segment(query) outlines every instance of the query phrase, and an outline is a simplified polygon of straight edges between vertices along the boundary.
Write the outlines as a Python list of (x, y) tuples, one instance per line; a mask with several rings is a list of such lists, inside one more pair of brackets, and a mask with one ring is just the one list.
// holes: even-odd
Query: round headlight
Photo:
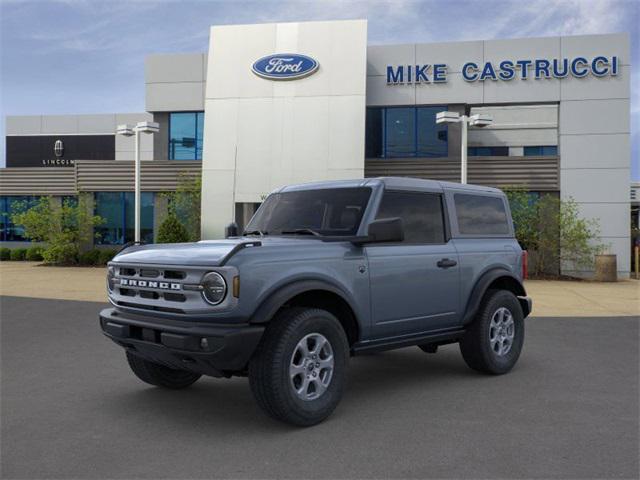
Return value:
[(205, 274), (201, 282), (203, 287), (202, 294), (205, 300), (212, 305), (217, 305), (223, 301), (226, 295), (227, 287), (225, 280), (221, 275), (215, 272), (210, 272)]
[(113, 292), (114, 287), (115, 283), (114, 281), (115, 273), (115, 269), (112, 265), (108, 267), (107, 278), (107, 287), (109, 292)]

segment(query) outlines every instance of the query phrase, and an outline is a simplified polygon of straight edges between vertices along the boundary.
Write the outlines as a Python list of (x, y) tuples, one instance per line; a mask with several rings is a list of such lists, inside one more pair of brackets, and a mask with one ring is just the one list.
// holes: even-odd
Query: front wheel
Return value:
[(490, 290), (485, 296), (476, 317), (460, 342), (460, 350), (465, 361), (470, 368), (484, 373), (495, 374), (504, 374), (511, 370), (519, 358), (524, 343), (524, 321), (522, 309), (514, 294), (505, 290)]
[(249, 363), (249, 379), (252, 392), (258, 404), (269, 415), (278, 420), (299, 426), (309, 426), (319, 423), (332, 413), (342, 396), (346, 380), (346, 371), (349, 349), (347, 338), (339, 321), (329, 312), (313, 308), (291, 308), (281, 312), (271, 321), (257, 350)]

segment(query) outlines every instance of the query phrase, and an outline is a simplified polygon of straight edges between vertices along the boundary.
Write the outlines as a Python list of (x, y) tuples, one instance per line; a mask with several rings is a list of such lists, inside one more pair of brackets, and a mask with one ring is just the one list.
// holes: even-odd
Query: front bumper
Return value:
[(219, 377), (244, 371), (264, 332), (264, 327), (246, 324), (235, 326), (173, 320), (119, 312), (114, 308), (106, 308), (99, 313), (102, 332), (109, 338), (132, 353), (148, 360), (171, 368), (191, 371), (202, 374)]

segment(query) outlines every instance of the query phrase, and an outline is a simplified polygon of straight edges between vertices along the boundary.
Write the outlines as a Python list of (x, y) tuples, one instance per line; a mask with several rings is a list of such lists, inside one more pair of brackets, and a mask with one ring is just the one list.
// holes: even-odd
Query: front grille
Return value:
[[(200, 289), (196, 288), (201, 282), (204, 275), (214, 269), (210, 267), (194, 266), (161, 266), (157, 264), (134, 264), (114, 262), (115, 272), (114, 284), (112, 289), (109, 293), (111, 301), (116, 305), (124, 307), (154, 311), (181, 314), (202, 313), (211, 310), (211, 306), (204, 300)], [(238, 274), (234, 267), (227, 266), (214, 268), (224, 275), (228, 285), (232, 284), (233, 276)], [(216, 307), (221, 308), (236, 304), (237, 299), (229, 292), (223, 305)]]
[(160, 276), (160, 272), (159, 270), (151, 269), (141, 269), (140, 272), (140, 276), (146, 278), (156, 278)]
[(184, 294), (167, 292), (163, 294), (165, 300), (169, 301), (180, 302), (184, 302), (186, 301), (186, 297)]
[(164, 278), (167, 279), (171, 279), (180, 280), (186, 278), (186, 273), (183, 271), (169, 270), (165, 270), (164, 273)]
[(120, 306), (148, 310), (153, 311), (157, 311), (169, 313), (184, 314), (184, 310), (180, 309), (158, 306), (141, 304), (129, 302), (124, 302), (120, 301), (116, 304)]

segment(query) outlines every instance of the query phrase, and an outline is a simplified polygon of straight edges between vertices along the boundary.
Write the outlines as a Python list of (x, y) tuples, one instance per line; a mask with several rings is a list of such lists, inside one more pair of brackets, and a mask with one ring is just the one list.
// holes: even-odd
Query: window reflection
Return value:
[(204, 120), (204, 112), (174, 112), (169, 114), (169, 149), (168, 156), (170, 160), (198, 160), (202, 159)]
[[(95, 197), (95, 214), (100, 216), (106, 221), (94, 230), (100, 235), (96, 240), (96, 244), (111, 245), (123, 244), (134, 239), (134, 223), (135, 219), (134, 204), (134, 192), (96, 192)], [(154, 192), (141, 192), (141, 240), (147, 243), (153, 243)]]
[(448, 157), (447, 124), (436, 124), (435, 119), (437, 113), (447, 109), (443, 106), (431, 106), (429, 107), (371, 107), (367, 109), (366, 122), (366, 136), (365, 141), (367, 158), (397, 158), (408, 157), (439, 158)]

